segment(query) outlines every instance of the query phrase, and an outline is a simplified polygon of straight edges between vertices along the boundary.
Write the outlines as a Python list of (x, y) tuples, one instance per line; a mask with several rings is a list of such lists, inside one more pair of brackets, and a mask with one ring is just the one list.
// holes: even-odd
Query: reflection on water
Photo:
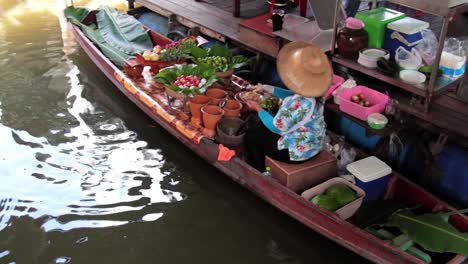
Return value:
[[(156, 262), (171, 263), (303, 263), (313, 259), (318, 262), (340, 262), (342, 256), (350, 262), (355, 256), (299, 225), (237, 186), (199, 159), (141, 113), (119, 93), (89, 60), (71, 36), (62, 17), (57, 17), (52, 13), (65, 7), (63, 1), (27, 1), (8, 6), (8, 14), (0, 17), (0, 263), (152, 263)], [(94, 0), (89, 3), (94, 5), (109, 2)]]

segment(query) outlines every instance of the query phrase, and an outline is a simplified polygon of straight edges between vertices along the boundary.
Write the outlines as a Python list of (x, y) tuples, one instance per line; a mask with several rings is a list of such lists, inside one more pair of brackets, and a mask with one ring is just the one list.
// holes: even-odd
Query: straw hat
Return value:
[(319, 97), (325, 94), (331, 84), (332, 78), (332, 70), (331, 65), (327, 57), (321, 49), (304, 42), (290, 42), (283, 47), (280, 51), (277, 58), (277, 68), (281, 79), (288, 88), (300, 95), (307, 97)]

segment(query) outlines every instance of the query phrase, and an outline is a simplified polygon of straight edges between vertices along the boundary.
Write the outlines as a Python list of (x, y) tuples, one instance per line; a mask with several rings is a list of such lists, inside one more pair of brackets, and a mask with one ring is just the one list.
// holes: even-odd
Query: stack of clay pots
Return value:
[(195, 95), (189, 99), (189, 106), (192, 116), (190, 121), (190, 125), (198, 129), (204, 128), (202, 129), (203, 134), (210, 138), (214, 138), (216, 131), (216, 126), (218, 122), (223, 116), (230, 117), (239, 117), (242, 107), (241, 103), (235, 100), (229, 100), (227, 92), (219, 88), (212, 88), (207, 90), (206, 95)]

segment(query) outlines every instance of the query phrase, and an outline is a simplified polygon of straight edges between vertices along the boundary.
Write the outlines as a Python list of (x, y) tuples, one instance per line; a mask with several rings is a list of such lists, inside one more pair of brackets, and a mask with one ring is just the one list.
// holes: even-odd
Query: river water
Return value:
[[(74, 40), (58, 12), (65, 5), (59, 1), (0, 1), (3, 13), (0, 17), (0, 263), (344, 263), (363, 263), (361, 258), (303, 226), (256, 197), (207, 164), (158, 126), (121, 94), (90, 60)], [(105, 4), (113, 1), (91, 1)]]

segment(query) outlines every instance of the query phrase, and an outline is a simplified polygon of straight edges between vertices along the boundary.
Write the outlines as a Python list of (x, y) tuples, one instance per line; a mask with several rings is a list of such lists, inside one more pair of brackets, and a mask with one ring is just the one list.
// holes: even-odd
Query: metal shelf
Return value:
[(468, 10), (468, 4), (462, 4), (457, 6), (449, 7), (449, 0), (436, 0), (438, 1), (430, 0), (387, 0), (389, 2), (414, 9), (419, 10), (425, 13), (429, 13), (438, 16), (449, 16), (454, 15), (458, 13), (462, 13)]
[[(381, 73), (376, 70), (367, 68), (361, 65), (355, 61), (338, 56), (340, 55), (335, 55), (332, 57), (332, 61), (344, 66), (360, 72), (372, 77), (393, 85), (400, 88), (412, 93), (420, 96), (425, 97), (427, 92), (428, 86), (427, 82), (423, 84), (418, 85), (414, 85), (403, 82), (402, 80), (398, 78), (385, 75)], [(450, 81), (443, 78), (438, 78), (434, 86), (433, 95), (436, 96), (441, 94), (446, 91), (448, 87), (458, 84), (462, 79), (461, 77), (454, 81)]]

